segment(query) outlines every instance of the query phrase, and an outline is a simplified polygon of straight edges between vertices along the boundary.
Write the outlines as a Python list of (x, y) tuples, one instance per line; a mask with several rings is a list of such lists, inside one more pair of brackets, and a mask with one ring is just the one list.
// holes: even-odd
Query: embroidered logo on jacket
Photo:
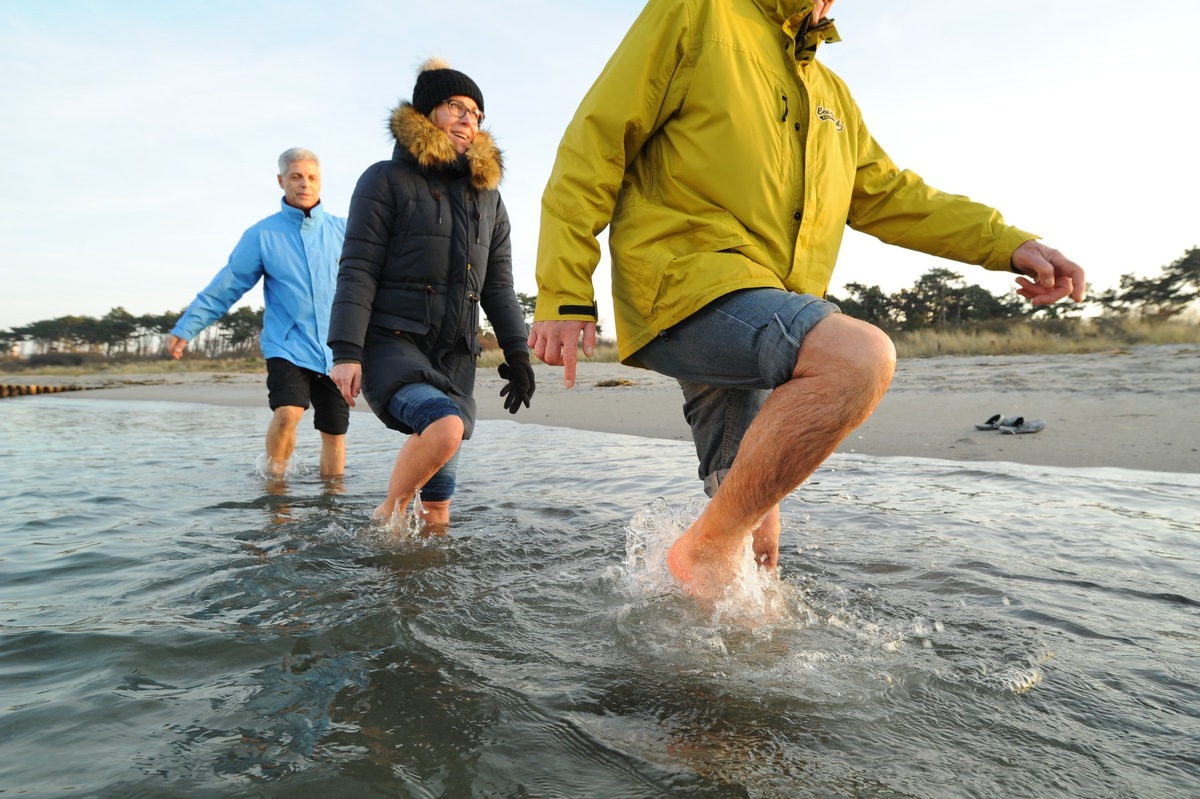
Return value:
[(822, 106), (818, 105), (816, 110), (816, 114), (819, 120), (824, 121), (830, 121), (834, 123), (836, 130), (840, 132), (844, 130), (843, 122), (834, 115), (832, 111)]

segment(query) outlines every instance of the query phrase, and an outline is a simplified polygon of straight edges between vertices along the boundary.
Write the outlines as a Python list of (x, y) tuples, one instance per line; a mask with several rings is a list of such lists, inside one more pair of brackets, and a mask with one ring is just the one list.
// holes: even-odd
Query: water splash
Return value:
[(269, 480), (301, 477), (308, 477), (315, 472), (312, 466), (303, 462), (295, 457), (289, 459), (282, 475), (272, 474), (267, 468), (269, 459), (266, 452), (260, 452), (256, 458), (254, 466), (255, 473), (258, 477)]
[[(626, 554), (622, 567), (625, 596), (635, 599), (651, 599), (664, 596), (685, 597), (681, 587), (666, 567), (666, 555), (671, 546), (695, 520), (705, 507), (705, 501), (693, 500), (674, 505), (659, 497), (638, 510), (626, 526)], [(808, 617), (807, 612), (799, 612), (804, 605), (792, 587), (781, 580), (776, 572), (761, 568), (755, 559), (751, 537), (747, 535), (735, 580), (709, 610), (707, 622), (718, 628), (755, 628), (778, 623), (793, 624)]]
[(450, 531), (449, 524), (428, 522), (426, 518), (426, 512), (418, 496), (413, 502), (411, 508), (396, 506), (387, 518), (373, 517), (364, 531), (364, 538), (375, 545), (386, 547), (392, 547), (425, 543), (431, 540), (444, 538)]

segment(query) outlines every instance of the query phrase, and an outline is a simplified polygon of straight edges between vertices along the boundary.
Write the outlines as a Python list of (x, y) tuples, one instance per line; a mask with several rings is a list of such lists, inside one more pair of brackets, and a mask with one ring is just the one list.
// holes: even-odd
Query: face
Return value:
[(433, 112), (433, 120), (436, 126), (446, 132), (455, 146), (457, 152), (461, 154), (467, 150), (478, 132), (477, 105), (473, 99), (462, 96), (454, 96), (448, 99), (454, 101), (468, 110), (461, 118), (455, 116), (447, 102), (440, 103)]
[(306, 211), (310, 210), (318, 204), (321, 183), (319, 166), (317, 162), (310, 160), (300, 160), (289, 164), (286, 173), (278, 176), (279, 185), (284, 191), (284, 200), (288, 205)]

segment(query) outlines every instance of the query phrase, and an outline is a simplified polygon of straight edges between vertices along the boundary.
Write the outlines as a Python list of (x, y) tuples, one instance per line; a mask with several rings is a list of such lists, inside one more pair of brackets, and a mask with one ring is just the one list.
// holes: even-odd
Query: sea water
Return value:
[(1197, 797), (1200, 784), (1200, 475), (836, 455), (784, 503), (779, 579), (764, 578), (749, 565), (734, 592), (713, 610), (679, 595), (662, 562), (665, 549), (703, 506), (690, 444), (485, 420), (465, 448), (449, 536), (389, 535), (369, 523), (400, 441), (368, 414), (353, 415), (346, 478), (326, 481), (314, 472), (319, 441), (305, 420), (292, 473), (283, 481), (267, 481), (257, 470), (268, 410), (86, 399), (57, 395), (0, 402), (0, 794), (27, 797), (1052, 797)]

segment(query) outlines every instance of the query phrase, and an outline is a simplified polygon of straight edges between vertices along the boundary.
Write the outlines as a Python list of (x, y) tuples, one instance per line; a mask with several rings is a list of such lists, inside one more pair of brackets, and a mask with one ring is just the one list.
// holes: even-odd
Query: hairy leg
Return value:
[(345, 435), (336, 435), (325, 433), (321, 433), (322, 444), (320, 464), (320, 474), (326, 477), (337, 476), (344, 474), (345, 456)]
[[(807, 479), (850, 433), (867, 418), (881, 400), (894, 372), (896, 351), (882, 330), (840, 314), (826, 317), (809, 332), (801, 346), (792, 379), (774, 390), (742, 440), (736, 460), (705, 511), (668, 551), (668, 567), (698, 598), (715, 599), (734, 579), (745, 538), (777, 512), (779, 502)], [(769, 546), (769, 526), (759, 544)]]
[(273, 477), (280, 477), (284, 475), (295, 448), (296, 430), (304, 412), (303, 408), (296, 406), (280, 406), (275, 410), (266, 435), (267, 473)]
[(373, 519), (388, 520), (396, 511), (405, 512), (417, 492), (455, 453), (461, 443), (464, 429), (462, 419), (457, 416), (447, 416), (434, 421), (422, 433), (410, 435), (398, 455), (392, 471), (386, 498), (373, 512)]

